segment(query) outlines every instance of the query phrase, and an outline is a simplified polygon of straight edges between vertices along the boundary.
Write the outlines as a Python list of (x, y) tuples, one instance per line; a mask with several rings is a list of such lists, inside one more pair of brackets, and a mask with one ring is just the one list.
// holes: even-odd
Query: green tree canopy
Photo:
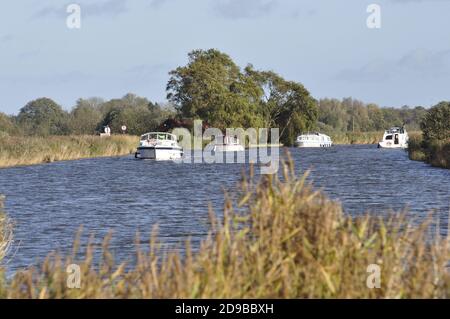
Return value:
[(17, 120), (26, 135), (39, 135), (43, 136), (52, 135), (64, 135), (69, 133), (68, 122), (68, 114), (54, 101), (48, 98), (40, 98), (30, 102), (20, 110)]
[(446, 140), (450, 139), (450, 102), (442, 102), (437, 105), (431, 108), (426, 114), (421, 124), (421, 126), (425, 140)]
[(263, 121), (258, 112), (259, 106), (258, 102), (262, 93), (260, 87), (250, 78), (245, 76), (229, 56), (217, 50), (211, 49), (206, 51), (198, 49), (188, 54), (189, 62), (187, 66), (179, 67), (169, 73), (171, 77), (167, 86), (168, 93), (167, 98), (174, 103), (181, 116), (189, 118), (199, 118), (207, 121), (212, 125), (219, 128), (234, 127), (261, 127)]
[(18, 133), (18, 128), (13, 117), (0, 112), (0, 136), (3, 134), (10, 135), (14, 135)]
[(71, 134), (80, 135), (89, 134), (95, 134), (97, 128), (99, 123), (102, 119), (102, 114), (99, 107), (103, 104), (103, 101), (97, 98), (91, 98), (89, 99), (78, 99), (76, 105), (73, 109), (70, 114), (70, 122), (69, 126), (70, 128)]
[(163, 120), (170, 116), (171, 112), (162, 108), (158, 105), (148, 101), (146, 98), (139, 97), (130, 93), (119, 99), (114, 99), (103, 104), (100, 109), (106, 112), (97, 129), (100, 130), (107, 125), (111, 128), (112, 132), (119, 133), (124, 124), (127, 128), (127, 133), (135, 135), (139, 135), (157, 129)]
[(211, 49), (206, 51), (202, 50), (196, 50), (190, 53), (187, 66), (180, 67), (170, 73), (171, 77), (167, 85), (168, 99), (173, 102), (182, 117), (203, 119), (213, 126), (222, 129), (229, 127), (280, 128), (281, 140), (288, 145), (292, 145), (298, 133), (313, 128), (317, 118), (317, 109), (315, 101), (301, 84), (285, 80), (276, 73), (267, 71), (257, 71), (250, 65), (242, 72), (229, 56), (217, 50)]
[(260, 109), (266, 127), (272, 128), (277, 126), (280, 130), (280, 139), (283, 144), (288, 145), (293, 145), (297, 136), (302, 132), (309, 131), (315, 127), (318, 115), (318, 111), (316, 101), (311, 97), (309, 92), (301, 84), (291, 81), (287, 81), (273, 71), (255, 71), (251, 65), (245, 68), (246, 75), (254, 79), (262, 89), (263, 93), (260, 103)]

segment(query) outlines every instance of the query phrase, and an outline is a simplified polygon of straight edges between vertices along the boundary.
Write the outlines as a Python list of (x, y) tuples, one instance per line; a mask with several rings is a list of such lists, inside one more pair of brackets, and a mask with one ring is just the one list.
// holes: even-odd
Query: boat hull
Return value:
[(162, 160), (160, 161), (167, 160), (180, 160), (183, 156), (183, 151), (181, 148), (173, 147), (138, 147), (135, 157), (139, 159)]
[(213, 151), (216, 152), (244, 152), (245, 150), (245, 148), (241, 145), (215, 145)]
[(378, 144), (378, 148), (396, 149), (404, 149), (408, 148), (408, 145), (406, 144), (395, 144), (392, 142), (387, 142), (383, 141)]
[(297, 142), (296, 145), (297, 147), (302, 148), (325, 148), (332, 147), (332, 143), (313, 143)]

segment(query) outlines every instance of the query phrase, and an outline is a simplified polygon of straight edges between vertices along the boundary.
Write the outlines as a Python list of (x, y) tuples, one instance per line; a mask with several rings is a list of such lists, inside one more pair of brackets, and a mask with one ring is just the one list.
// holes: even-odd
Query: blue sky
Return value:
[[(99, 96), (108, 99), (131, 92), (147, 97), (153, 101), (165, 101), (165, 89), (169, 71), (187, 62), (187, 53), (194, 49), (216, 48), (229, 54), (241, 66), (251, 63), (258, 69), (274, 70), (286, 78), (303, 83), (316, 98), (329, 97), (341, 98), (349, 96), (386, 106), (418, 105), (429, 106), (450, 97), (450, 0), (231, 0), (80, 0), (76, 1), (36, 0), (7, 1), (0, 4), (0, 111), (14, 115), (29, 101), (42, 96), (51, 97), (68, 110), (73, 106), (77, 98)], [(72, 3), (80, 3), (82, 11), (82, 27), (78, 31), (66, 28), (66, 6)], [(366, 24), (368, 4), (380, 4), (382, 21), (381, 29), (369, 29)]]

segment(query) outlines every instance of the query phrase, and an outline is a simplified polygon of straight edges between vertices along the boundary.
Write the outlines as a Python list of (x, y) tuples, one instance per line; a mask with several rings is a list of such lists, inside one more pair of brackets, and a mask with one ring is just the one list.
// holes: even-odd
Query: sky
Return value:
[[(273, 70), (289, 80), (301, 82), (315, 98), (335, 98), (352, 97), (382, 106), (420, 105), (428, 107), (450, 97), (450, 0), (189, 0), (80, 0), (76, 1), (52, 0), (19, 0), (0, 3), (0, 112), (15, 114), (29, 101), (42, 97), (50, 97), (69, 111), (78, 99), (97, 96), (107, 99), (120, 97), (130, 92), (146, 97), (155, 102), (165, 102), (168, 72), (187, 63), (187, 53), (195, 49), (216, 48), (228, 54), (243, 68), (249, 63), (259, 70)], [(81, 29), (67, 28), (67, 6), (73, 3), (79, 4), (81, 9)], [(370, 15), (366, 10), (371, 3), (380, 5), (381, 28), (368, 28), (367, 20)]]

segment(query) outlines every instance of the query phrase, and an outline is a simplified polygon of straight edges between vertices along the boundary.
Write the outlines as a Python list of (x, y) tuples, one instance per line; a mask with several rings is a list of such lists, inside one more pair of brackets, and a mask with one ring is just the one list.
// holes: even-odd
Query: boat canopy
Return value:
[(392, 134), (397, 133), (404, 134), (405, 132), (405, 131), (404, 127), (393, 127), (388, 130), (386, 130), (386, 134)]
[(310, 133), (306, 134), (303, 134), (298, 136), (297, 139), (299, 141), (303, 140), (304, 141), (313, 140), (311, 141), (326, 140), (331, 140), (331, 138), (327, 135), (319, 133)]
[(161, 132), (150, 132), (152, 133), (147, 133), (141, 136), (141, 141), (148, 140), (165, 140), (176, 141), (177, 139), (175, 135), (169, 133)]

